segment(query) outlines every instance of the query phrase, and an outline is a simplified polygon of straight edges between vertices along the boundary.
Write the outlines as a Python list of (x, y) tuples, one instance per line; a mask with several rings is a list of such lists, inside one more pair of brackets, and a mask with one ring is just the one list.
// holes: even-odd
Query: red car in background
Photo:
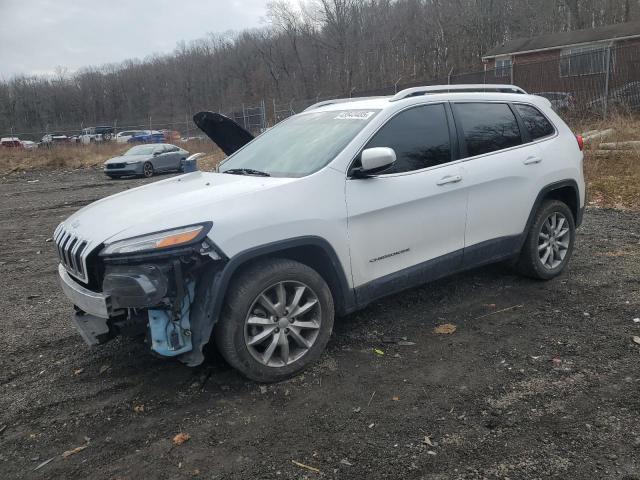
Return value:
[(159, 130), (164, 134), (165, 143), (173, 143), (177, 142), (181, 140), (181, 136), (180, 132), (164, 129), (163, 130)]

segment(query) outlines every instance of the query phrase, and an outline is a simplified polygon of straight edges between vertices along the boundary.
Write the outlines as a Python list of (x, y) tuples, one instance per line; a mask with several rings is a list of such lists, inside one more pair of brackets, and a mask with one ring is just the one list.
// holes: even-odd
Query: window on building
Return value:
[(511, 76), (512, 62), (512, 57), (498, 57), (495, 61), (495, 78), (501, 78), (505, 77), (510, 78)]
[(566, 48), (561, 51), (560, 64), (560, 76), (564, 77), (605, 73), (606, 69), (607, 46), (599, 45), (591, 45), (589, 46), (583, 46)]

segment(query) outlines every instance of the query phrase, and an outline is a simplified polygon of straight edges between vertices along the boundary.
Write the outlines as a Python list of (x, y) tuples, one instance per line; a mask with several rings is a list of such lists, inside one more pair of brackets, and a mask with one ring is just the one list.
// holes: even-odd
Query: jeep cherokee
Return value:
[(331, 335), (335, 315), (344, 315), (386, 295), (483, 264), (512, 259), (521, 273), (544, 281), (559, 275), (567, 265), (573, 249), (576, 227), (582, 222), (585, 194), (581, 138), (574, 136), (545, 98), (529, 95), (517, 87), (505, 85), (463, 85), (408, 88), (391, 97), (336, 100), (316, 104), (255, 137), (221, 114), (201, 111), (193, 120), (228, 156), (213, 173), (197, 171), (119, 193), (85, 207), (57, 226), (54, 237), (60, 259), (59, 272), (62, 288), (75, 307), (74, 322), (87, 344), (96, 345), (118, 335), (145, 335), (151, 351), (194, 366), (203, 362), (203, 346), (212, 339), (226, 360), (248, 378), (265, 382), (277, 381), (296, 374), (319, 358)]

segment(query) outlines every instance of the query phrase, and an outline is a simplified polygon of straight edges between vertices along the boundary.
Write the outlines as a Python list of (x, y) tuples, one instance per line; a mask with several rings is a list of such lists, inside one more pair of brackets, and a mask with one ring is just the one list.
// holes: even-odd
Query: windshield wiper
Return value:
[(247, 168), (236, 168), (232, 169), (228, 169), (220, 173), (224, 173), (240, 175), (251, 175), (268, 177), (271, 176), (269, 173), (253, 169)]

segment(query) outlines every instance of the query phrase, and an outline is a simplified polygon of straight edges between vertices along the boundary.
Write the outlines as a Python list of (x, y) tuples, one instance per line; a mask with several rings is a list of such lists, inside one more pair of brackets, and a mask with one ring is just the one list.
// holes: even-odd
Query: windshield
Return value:
[(132, 148), (128, 150), (125, 154), (126, 155), (149, 155), (153, 153), (156, 147), (157, 146), (151, 145), (141, 145)]
[(262, 134), (230, 157), (220, 165), (219, 171), (223, 173), (228, 170), (249, 169), (267, 173), (272, 176), (283, 177), (302, 177), (315, 172), (329, 163), (380, 110), (345, 110), (310, 113), (294, 116)]

